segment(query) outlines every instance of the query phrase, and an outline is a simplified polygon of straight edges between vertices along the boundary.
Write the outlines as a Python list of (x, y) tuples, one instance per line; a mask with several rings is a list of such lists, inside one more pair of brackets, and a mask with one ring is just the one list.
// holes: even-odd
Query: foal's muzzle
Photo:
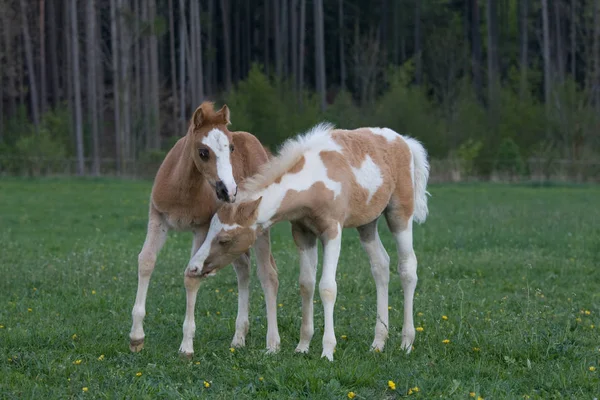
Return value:
[(235, 197), (237, 194), (237, 187), (236, 185), (235, 192), (236, 193), (230, 193), (227, 188), (223, 181), (219, 180), (220, 181), (217, 181), (215, 186), (217, 198), (222, 201), (233, 203), (235, 201)]

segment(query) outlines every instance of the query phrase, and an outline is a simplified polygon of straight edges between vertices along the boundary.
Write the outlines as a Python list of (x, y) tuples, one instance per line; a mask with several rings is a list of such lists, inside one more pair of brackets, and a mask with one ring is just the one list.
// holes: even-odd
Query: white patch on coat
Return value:
[(401, 136), (396, 132), (388, 128), (371, 127), (366, 129), (370, 129), (372, 133), (385, 137), (388, 142), (391, 142), (395, 140)]
[(211, 148), (215, 155), (217, 172), (219, 178), (224, 184), (230, 197), (234, 197), (237, 191), (237, 185), (234, 179), (230, 155), (230, 142), (226, 135), (220, 130), (215, 128), (208, 132), (208, 134), (203, 138), (202, 143)]
[(195, 254), (189, 262), (187, 269), (190, 270), (197, 268), (198, 270), (197, 274), (200, 274), (207, 258), (210, 253), (212, 241), (216, 237), (218, 233), (226, 227), (232, 227), (229, 225), (224, 225), (220, 220), (216, 213), (211, 220), (210, 226), (208, 232), (204, 241), (202, 245)]
[(375, 164), (371, 157), (367, 154), (359, 169), (352, 167), (352, 172), (353, 172), (357, 182), (360, 186), (366, 189), (369, 193), (367, 200), (367, 204), (369, 203), (374, 195), (383, 183), (383, 179), (380, 168)]
[(258, 192), (251, 194), (254, 199), (262, 196), (262, 200), (259, 206), (257, 223), (266, 223), (275, 215), (279, 208), (288, 191), (292, 190), (300, 192), (308, 189), (316, 183), (321, 182), (330, 190), (334, 193), (334, 198), (341, 194), (342, 187), (342, 183), (333, 180), (328, 177), (327, 169), (321, 157), (321, 152), (326, 151), (342, 152), (342, 147), (337, 143), (333, 139), (329, 133), (320, 133), (319, 139), (312, 142), (313, 146), (303, 152), (304, 162), (303, 168), (299, 172), (291, 174), (287, 173), (283, 175), (279, 183), (273, 183)]

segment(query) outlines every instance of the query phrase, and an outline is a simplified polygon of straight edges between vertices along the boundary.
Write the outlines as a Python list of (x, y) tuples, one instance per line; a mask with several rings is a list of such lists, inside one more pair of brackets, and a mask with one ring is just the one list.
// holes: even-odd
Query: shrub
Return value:
[(509, 138), (504, 138), (500, 144), (496, 157), (494, 165), (494, 170), (503, 176), (509, 178), (513, 178), (522, 175), (525, 171), (525, 165), (520, 153), (519, 147), (513, 139)]

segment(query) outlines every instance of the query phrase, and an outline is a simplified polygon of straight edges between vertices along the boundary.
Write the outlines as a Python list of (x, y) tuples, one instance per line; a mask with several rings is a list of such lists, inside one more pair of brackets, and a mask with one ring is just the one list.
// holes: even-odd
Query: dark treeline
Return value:
[(270, 147), (326, 118), (344, 128), (363, 126), (386, 126), (421, 139), (435, 159), (454, 160), (458, 173), (485, 175), (497, 170), (519, 175), (528, 169), (528, 160), (596, 161), (600, 152), (600, 0), (103, 0), (0, 0), (0, 173), (41, 172), (52, 169), (52, 160), (74, 159), (78, 174), (127, 173), (136, 163), (160, 160), (171, 145), (186, 132), (189, 116), (204, 99), (229, 103), (234, 129), (251, 131)]

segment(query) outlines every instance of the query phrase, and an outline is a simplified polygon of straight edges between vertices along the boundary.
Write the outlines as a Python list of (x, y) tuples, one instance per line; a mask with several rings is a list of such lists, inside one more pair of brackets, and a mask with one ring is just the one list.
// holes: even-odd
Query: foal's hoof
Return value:
[(141, 351), (144, 347), (144, 338), (140, 338), (142, 339), (132, 339), (131, 338), (129, 348), (130, 346), (130, 351), (136, 353)]
[(179, 355), (182, 360), (190, 361), (193, 359), (194, 353), (192, 352), (179, 352)]

